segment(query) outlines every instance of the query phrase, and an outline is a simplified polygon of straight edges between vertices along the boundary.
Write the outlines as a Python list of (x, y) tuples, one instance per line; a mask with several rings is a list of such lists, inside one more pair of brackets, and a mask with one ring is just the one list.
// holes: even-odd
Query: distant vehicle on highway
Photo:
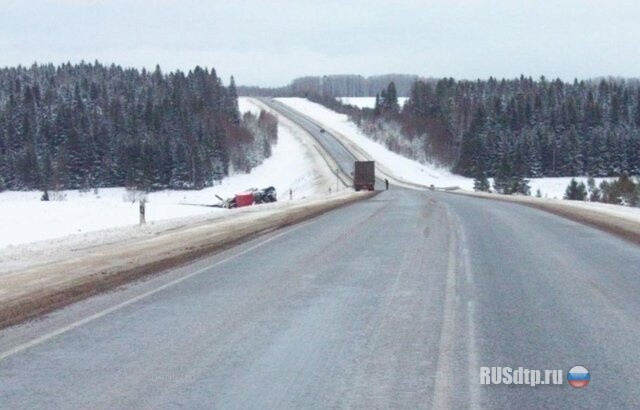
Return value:
[(320, 133), (325, 133), (325, 129), (324, 128), (320, 128)]
[(359, 191), (365, 189), (372, 191), (374, 190), (375, 182), (375, 161), (355, 161), (354, 184), (354, 190)]

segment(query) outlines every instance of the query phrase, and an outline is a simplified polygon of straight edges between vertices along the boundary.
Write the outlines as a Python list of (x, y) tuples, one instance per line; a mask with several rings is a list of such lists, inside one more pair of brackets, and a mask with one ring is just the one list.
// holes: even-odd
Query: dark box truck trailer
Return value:
[(368, 190), (373, 191), (375, 184), (375, 165), (374, 161), (355, 161), (354, 180), (354, 189), (357, 191), (364, 190)]

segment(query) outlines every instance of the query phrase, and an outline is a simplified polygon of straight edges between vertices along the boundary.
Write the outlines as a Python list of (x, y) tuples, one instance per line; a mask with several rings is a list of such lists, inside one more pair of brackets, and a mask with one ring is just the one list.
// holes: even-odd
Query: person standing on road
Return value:
[(388, 179), (385, 178), (385, 190), (388, 190), (389, 188), (389, 183)]

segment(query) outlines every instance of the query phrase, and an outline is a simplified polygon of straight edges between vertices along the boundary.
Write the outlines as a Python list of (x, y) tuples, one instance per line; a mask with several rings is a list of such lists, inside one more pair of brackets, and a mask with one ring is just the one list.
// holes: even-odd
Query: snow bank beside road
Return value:
[(637, 208), (619, 205), (596, 202), (591, 202), (575, 201), (563, 200), (562, 202), (576, 208), (586, 209), (592, 211), (640, 223), (640, 208)]
[(460, 194), (517, 203), (540, 209), (585, 224), (590, 225), (623, 238), (629, 241), (640, 244), (640, 208), (633, 208), (616, 205), (588, 202), (564, 200), (557, 200), (518, 195), (508, 195), (492, 194), (483, 192), (455, 191)]
[[(537, 201), (542, 203), (561, 204), (576, 209), (583, 209), (636, 222), (640, 222), (640, 208), (635, 208), (626, 206), (596, 202), (572, 200), (563, 200), (566, 189), (572, 178), (574, 178), (579, 182), (583, 182), (586, 186), (588, 177), (549, 177), (547, 178), (533, 178), (529, 179), (529, 184), (531, 188), (532, 201)], [(614, 181), (618, 178), (594, 178), (596, 185), (598, 185), (603, 181)], [(527, 197), (517, 196), (512, 197), (517, 201), (526, 200)], [(537, 189), (541, 191), (542, 198), (533, 198), (536, 194)], [(509, 198), (509, 196), (497, 195), (503, 198)], [(491, 194), (495, 196), (498, 194)]]
[[(78, 234), (112, 228), (138, 224), (138, 204), (126, 201), (127, 195), (125, 188), (108, 188), (84, 193), (76, 191), (63, 191), (59, 193), (66, 198), (62, 201), (40, 202), (41, 192), (0, 192), (0, 224), (2, 231), (0, 238), (0, 248), (36, 241), (48, 240), (74, 234)], [(149, 195), (149, 203), (147, 209), (147, 221), (151, 223), (166, 219), (190, 216), (223, 211), (219, 210), (212, 211), (210, 208), (179, 205), (181, 201), (198, 202), (204, 198), (189, 196), (178, 191), (167, 191)], [(210, 196), (207, 202), (212, 203)]]
[[(528, 178), (531, 189), (531, 195), (535, 196), (538, 189), (540, 190), (542, 197), (554, 199), (563, 199), (566, 189), (572, 178), (574, 178), (579, 182), (583, 182), (586, 186), (588, 177), (546, 177), (548, 178)], [(594, 178), (597, 187), (603, 180), (612, 181), (616, 180), (618, 178)]]

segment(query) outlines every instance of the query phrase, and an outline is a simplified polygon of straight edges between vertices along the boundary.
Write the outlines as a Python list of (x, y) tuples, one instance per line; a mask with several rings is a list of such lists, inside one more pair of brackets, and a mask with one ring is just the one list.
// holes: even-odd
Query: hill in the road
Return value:
[(382, 144), (367, 137), (357, 125), (350, 121), (347, 115), (338, 113), (318, 104), (302, 98), (279, 98), (278, 100), (315, 120), (330, 130), (365, 152), (369, 157), (385, 167), (392, 176), (402, 180), (426, 186), (433, 185), (437, 187), (451, 187), (456, 186), (466, 189), (472, 189), (473, 183), (472, 179), (453, 174), (446, 169), (426, 162), (422, 163), (405, 157), (392, 151)]

